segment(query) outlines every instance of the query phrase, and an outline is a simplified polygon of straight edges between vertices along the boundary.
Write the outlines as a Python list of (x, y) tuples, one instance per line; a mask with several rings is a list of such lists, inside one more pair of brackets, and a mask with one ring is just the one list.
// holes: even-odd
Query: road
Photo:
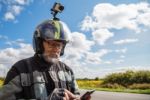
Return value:
[[(96, 91), (91, 95), (92, 99), (90, 100), (150, 100), (150, 95), (142, 94), (138, 94), (126, 93), (112, 92), (97, 91)], [(84, 92), (85, 94), (85, 90), (81, 90), (81, 96)]]

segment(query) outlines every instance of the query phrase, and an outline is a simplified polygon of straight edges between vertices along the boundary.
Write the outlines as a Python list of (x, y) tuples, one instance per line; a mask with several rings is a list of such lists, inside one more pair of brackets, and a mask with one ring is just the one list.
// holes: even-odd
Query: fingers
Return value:
[(69, 96), (65, 91), (64, 95), (65, 93), (65, 98), (66, 100), (70, 100), (70, 97)]
[(63, 100), (70, 100), (70, 96), (69, 96), (68, 92), (64, 91), (64, 95)]
[(64, 100), (79, 100), (75, 95), (66, 89), (64, 91)]
[(63, 100), (66, 100), (65, 96), (64, 98), (63, 96)]
[(66, 95), (67, 94), (70, 99), (75, 99), (77, 97), (75, 95), (66, 89), (65, 90)]

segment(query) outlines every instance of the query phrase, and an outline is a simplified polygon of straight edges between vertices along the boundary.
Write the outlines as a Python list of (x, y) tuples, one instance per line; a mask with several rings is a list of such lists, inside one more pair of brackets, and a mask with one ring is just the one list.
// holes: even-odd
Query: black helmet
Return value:
[(61, 57), (64, 53), (64, 50), (65, 46), (68, 41), (68, 36), (66, 32), (64, 30), (62, 22), (61, 24), (60, 21), (56, 20), (47, 20), (38, 25), (34, 33), (33, 38), (33, 47), (34, 51), (38, 54), (42, 54), (44, 49), (43, 48), (43, 40), (54, 40), (63, 42), (64, 46), (61, 51), (60, 55)]

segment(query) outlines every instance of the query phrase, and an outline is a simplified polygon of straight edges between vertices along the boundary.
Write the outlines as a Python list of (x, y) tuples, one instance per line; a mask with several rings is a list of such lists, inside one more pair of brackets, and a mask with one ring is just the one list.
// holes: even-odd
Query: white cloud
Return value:
[(14, 41), (8, 41), (4, 44), (11, 45), (9, 46), (14, 45), (19, 45), (20, 43), (24, 43), (24, 39), (18, 39)]
[(99, 75), (103, 76), (104, 75), (103, 72), (100, 71), (100, 69), (94, 69), (91, 67), (85, 66), (87, 67), (83, 66), (75, 66), (77, 67), (73, 68), (77, 78), (93, 78), (101, 76)]
[(104, 64), (109, 64), (109, 65), (113, 63), (110, 61), (104, 61)]
[(122, 58), (122, 59), (126, 57), (123, 55), (121, 55), (120, 58)]
[(87, 52), (86, 55), (87, 53), (86, 57), (86, 61), (85, 62), (93, 64), (101, 64), (102, 62), (102, 57), (110, 52), (110, 51), (106, 49), (101, 49), (103, 50), (100, 50), (96, 52)]
[(104, 64), (112, 64), (112, 62), (110, 61), (105, 61)]
[(108, 31), (110, 30), (104, 29), (99, 29), (97, 30), (96, 30), (92, 32), (93, 38), (98, 44), (103, 45), (104, 45), (106, 41), (110, 38), (114, 36), (115, 35), (111, 32)]
[(15, 0), (18, 4), (23, 5), (24, 5), (30, 0)]
[(136, 71), (141, 70), (150, 70), (150, 65), (132, 65), (130, 66), (126, 67), (128, 68), (124, 67), (124, 70), (125, 68), (128, 69)]
[(85, 54), (91, 50), (91, 48), (94, 44), (94, 42), (87, 39), (85, 35), (82, 33), (76, 32), (72, 32), (70, 35), (70, 42), (67, 44), (65, 52), (66, 52), (65, 58), (68, 59), (70, 59), (68, 60), (72, 63), (73, 61), (77, 63), (77, 61), (81, 59), (81, 58), (85, 56)]
[(7, 12), (6, 14), (5, 12), (4, 18), (5, 16), (5, 20), (14, 20), (15, 18), (15, 17), (11, 12)]
[(149, 16), (150, 14), (150, 4), (149, 4), (145, 2), (144, 3), (140, 2), (142, 3), (132, 4), (123, 4), (115, 5), (117, 6), (107, 3), (105, 3), (97, 4), (94, 8), (91, 16), (86, 16), (84, 20), (82, 21), (81, 25), (81, 29), (84, 30), (92, 30), (93, 32), (93, 28), (95, 30), (103, 28), (108, 29), (124, 29), (124, 28), (135, 31), (136, 32), (140, 32), (141, 30), (140, 26), (142, 23), (142, 25), (150, 27), (150, 24), (148, 23), (150, 20)]
[(129, 65), (127, 66), (119, 66), (115, 68), (113, 68), (112, 72), (123, 72), (129, 70), (137, 71), (140, 70), (150, 70), (150, 65)]
[(86, 36), (82, 33), (77, 32), (73, 32), (71, 36), (72, 36), (71, 39), (72, 46), (75, 47), (73, 48), (80, 52), (88, 51), (92, 48), (90, 47), (95, 43), (93, 41), (87, 40)]
[[(142, 3), (130, 4), (123, 4), (113, 5), (109, 3), (103, 3), (97, 4), (94, 8), (91, 16), (87, 15), (81, 23), (81, 30), (84, 31), (92, 31), (93, 39), (98, 43), (101, 45), (103, 45), (111, 38), (115, 35), (115, 34), (110, 31), (112, 31), (111, 29), (121, 30), (122, 29), (126, 29), (135, 31), (137, 33), (145, 30), (139, 26), (141, 26), (141, 25), (145, 26), (150, 27), (150, 8), (150, 4), (145, 2), (140, 2)], [(137, 39), (125, 39), (127, 40), (122, 40), (114, 42), (114, 44), (120, 44), (137, 42), (139, 40)]]
[(21, 14), (19, 13), (22, 11), (22, 7), (21, 6), (13, 5), (12, 7), (12, 11), (14, 14), (15, 15)]
[(32, 0), (17, 0), (13, 1), (15, 0), (9, 1), (11, 0), (5, 0), (7, 1), (2, 1), (3, 5), (1, 5), (2, 7), (0, 8), (5, 8), (4, 19), (4, 20), (9, 21), (14, 21), (15, 20), (17, 15), (21, 15), (20, 14), (25, 7), (25, 6), (30, 4), (30, 3), (34, 1)]
[(97, 64), (101, 64), (102, 62), (101, 58), (99, 57), (97, 52), (93, 53), (92, 52), (88, 52), (87, 54), (86, 61), (88, 63)]
[[(94, 42), (95, 41), (89, 40), (85, 37), (87, 36), (82, 33), (76, 32), (72, 32), (72, 34), (69, 30), (70, 36), (70, 43), (68, 44), (67, 45), (65, 49), (65, 54), (63, 58), (62, 59), (64, 62), (72, 68), (73, 68), (74, 71), (78, 78), (81, 77), (87, 77), (87, 76), (91, 77), (91, 78), (95, 76), (94, 69), (91, 69), (91, 68), (86, 65), (88, 64), (96, 64), (94, 65), (101, 64), (102, 62), (102, 57), (109, 53), (109, 50), (104, 49), (96, 51), (97, 52), (92, 52), (92, 50), (91, 50), (93, 45), (95, 45)], [(68, 28), (67, 26), (66, 29)]]
[[(143, 66), (141, 65), (136, 66), (138, 65), (121, 66), (123, 65), (119, 66), (115, 65), (117, 66), (106, 67), (108, 66), (104, 67), (93, 68), (91, 67), (86, 67), (82, 66), (82, 67), (78, 66), (75, 68), (79, 70), (74, 70), (76, 74), (76, 77), (79, 78), (93, 78), (98, 77), (103, 78), (107, 75), (113, 73), (124, 72), (128, 70), (138, 71), (139, 70), (150, 70), (150, 65), (146, 65), (148, 66), (144, 65)], [(124, 60), (120, 60), (120, 62), (118, 59), (118, 64), (122, 63), (123, 61)]]
[(29, 44), (21, 43), (17, 44), (19, 45), (19, 48), (11, 48), (1, 49), (0, 54), (0, 68), (5, 70), (0, 70), (0, 73), (2, 73), (6, 70), (7, 72), (8, 70), (13, 64), (19, 60), (32, 56), (33, 56), (34, 53), (31, 45)]
[(109, 74), (113, 73), (124, 72), (128, 70), (136, 71), (141, 70), (150, 70), (150, 65), (142, 65), (144, 66), (140, 65), (136, 66), (138, 65), (133, 65), (129, 66), (131, 65), (127, 66), (124, 66), (120, 65), (122, 66), (110, 67), (109, 67), (97, 69), (98, 71), (95, 70), (95, 72), (94, 70), (95, 76), (99, 76), (103, 78), (104, 77)]
[(6, 12), (4, 17), (6, 21), (10, 20), (14, 20), (16, 16), (20, 14), (23, 8), (23, 7), (16, 5), (12, 5), (10, 9), (9, 8), (8, 12)]
[(24, 59), (22, 58), (27, 57), (33, 55), (33, 50), (31, 45), (29, 44), (20, 43), (19, 45), (18, 43), (19, 47), (20, 48), (10, 48), (2, 49), (0, 52), (0, 62), (2, 63), (4, 63), (7, 62), (5, 63), (10, 62), (8, 63), (16, 61), (20, 59)]
[(85, 52), (81, 52), (76, 49), (72, 49), (75, 47), (68, 47), (71, 48), (67, 50), (69, 51), (66, 50), (65, 56), (67, 57), (64, 57), (63, 61), (73, 69), (77, 77), (79, 78), (83, 77), (82, 78), (86, 77), (91, 78), (93, 78), (100, 75), (99, 73), (102, 73), (97, 71), (99, 70), (95, 70), (95, 67), (93, 70), (92, 66), (95, 65), (100, 65), (102, 62), (103, 64), (102, 57), (109, 53), (109, 50), (104, 50), (106, 49), (100, 50), (97, 52), (91, 52), (85, 49), (82, 49), (81, 46), (79, 47)]
[(116, 64), (120, 64), (124, 62), (124, 60), (123, 59), (119, 59), (115, 61)]
[(17, 39), (16, 42), (19, 43), (24, 42), (24, 39)]
[(5, 77), (7, 72), (8, 72), (8, 68), (2, 64), (0, 64), (0, 77)]
[[(68, 27), (64, 22), (63, 25), (64, 23), (64, 28), (67, 34), (68, 32), (69, 34), (69, 38), (70, 38), (69, 42), (66, 46), (65, 50), (65, 54), (61, 60), (71, 67), (75, 72), (75, 75), (76, 73), (77, 77), (81, 77), (82, 74), (86, 71), (87, 73), (91, 73), (92, 72), (88, 69), (90, 68), (87, 68), (86, 63), (87, 54), (92, 51), (91, 50), (91, 49), (94, 44), (94, 41), (90, 40), (88, 40), (85, 34), (78, 32), (70, 32), (70, 31)], [(85, 75), (87, 75), (86, 72)]]
[[(82, 48), (82, 46), (74, 46), (70, 44), (72, 46), (69, 46), (65, 49), (68, 49), (64, 52), (66, 52), (63, 61), (73, 69), (75, 73), (78, 78), (82, 77), (82, 78), (86, 77), (91, 78), (95, 78), (96, 76), (101, 77), (105, 76), (105, 75), (114, 71), (115, 71), (115, 66), (110, 69), (105, 69), (105, 67), (100, 65), (106, 64), (105, 65), (105, 66), (115, 64), (119, 65), (120, 64), (124, 62), (124, 57), (123, 55), (121, 59), (114, 59), (114, 62), (110, 61), (107, 61), (103, 60), (103, 57), (107, 56), (108, 53), (114, 52), (122, 54), (126, 53), (127, 49), (128, 48), (119, 49), (115, 50), (111, 50), (103, 49), (93, 52), (94, 51), (90, 51), (87, 49)], [(102, 67), (97, 67), (93, 68), (93, 66), (97, 65)], [(81, 50), (85, 50), (83, 51), (85, 52), (81, 52), (79, 51)], [(75, 49), (73, 48), (75, 47), (79, 48), (77, 49)], [(80, 50), (77, 50), (79, 49), (81, 49)]]
[(81, 29), (81, 30), (86, 31), (90, 31), (88, 30), (93, 29), (94, 23), (91, 17), (90, 16), (86, 16), (82, 22)]
[[(150, 14), (150, 13), (145, 13), (143, 14), (142, 14), (138, 16), (138, 20), (139, 24), (143, 24), (147, 26), (150, 26), (150, 22), (149, 24), (150, 20), (150, 16), (149, 18)], [(150, 12), (150, 11), (149, 10), (149, 12)]]
[(8, 39), (8, 37), (3, 35), (0, 35), (0, 39), (6, 39), (4, 40)]
[(123, 40), (115, 41), (114, 44), (121, 45), (122, 44), (126, 44), (138, 42), (138, 39), (125, 39)]
[(122, 48), (124, 49), (116, 49), (115, 52), (118, 53), (126, 53), (127, 52), (127, 48)]

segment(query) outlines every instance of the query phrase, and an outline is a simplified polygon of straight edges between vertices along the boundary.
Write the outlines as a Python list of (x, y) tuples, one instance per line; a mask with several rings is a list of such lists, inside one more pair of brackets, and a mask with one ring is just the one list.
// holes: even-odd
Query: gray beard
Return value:
[(59, 58), (54, 57), (50, 57), (50, 56), (46, 54), (42, 54), (43, 57), (46, 62), (50, 63), (54, 64), (52, 63), (57, 63), (59, 60)]

